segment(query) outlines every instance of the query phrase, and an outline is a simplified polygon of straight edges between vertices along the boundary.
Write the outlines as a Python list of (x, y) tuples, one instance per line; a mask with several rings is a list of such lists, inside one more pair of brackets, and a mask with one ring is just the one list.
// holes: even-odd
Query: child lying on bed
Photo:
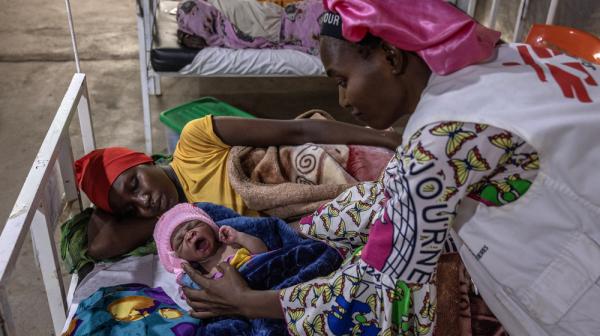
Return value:
[(222, 274), (215, 268), (220, 262), (225, 261), (238, 268), (248, 262), (252, 256), (268, 251), (267, 247), (261, 239), (245, 233), (238, 231), (230, 226), (224, 225), (219, 228), (206, 212), (192, 204), (182, 203), (173, 207), (160, 218), (155, 228), (154, 237), (161, 263), (168, 271), (176, 274), (179, 283), (188, 287), (199, 288), (183, 271), (180, 263), (188, 262), (213, 278), (220, 278)]

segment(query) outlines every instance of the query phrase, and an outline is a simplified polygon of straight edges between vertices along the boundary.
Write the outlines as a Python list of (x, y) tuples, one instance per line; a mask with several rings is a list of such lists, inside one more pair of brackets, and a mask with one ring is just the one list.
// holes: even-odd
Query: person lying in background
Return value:
[(182, 202), (210, 202), (228, 207), (243, 215), (258, 216), (258, 212), (250, 209), (232, 187), (227, 172), (226, 161), (232, 146), (244, 146), (263, 147), (274, 145), (297, 145), (309, 142), (328, 144), (358, 144), (394, 148), (400, 143), (400, 137), (394, 131), (381, 131), (335, 121), (306, 119), (292, 120), (248, 119), (243, 118), (207, 116), (188, 123), (182, 133), (171, 163), (167, 166), (154, 165), (150, 156), (120, 147), (115, 147), (95, 150), (76, 161), (75, 167), (78, 186), (96, 206), (87, 229), (87, 254), (97, 260), (119, 256), (145, 243), (151, 238), (155, 223), (159, 216), (176, 204)]
[(318, 18), (325, 11), (321, 0), (306, 0), (286, 5), (284, 8), (274, 4), (245, 1), (224, 1), (212, 0), (211, 3), (201, 0), (187, 0), (180, 3), (177, 10), (178, 38), (183, 45), (190, 48), (201, 49), (207, 47), (221, 47), (233, 49), (291, 49), (318, 56), (319, 48), (319, 26)]

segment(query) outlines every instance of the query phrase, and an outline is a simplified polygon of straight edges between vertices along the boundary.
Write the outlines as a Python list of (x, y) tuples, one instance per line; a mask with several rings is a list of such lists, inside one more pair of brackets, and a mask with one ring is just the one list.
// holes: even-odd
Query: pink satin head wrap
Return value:
[(427, 64), (433, 72), (442, 75), (451, 73), (489, 58), (492, 54), (496, 43), (500, 37), (499, 32), (483, 27), (466, 14), (441, 0), (323, 0), (325, 8), (331, 11), (336, 12), (342, 17), (342, 32), (344, 37), (350, 41), (357, 42), (364, 38), (368, 32), (403, 50), (416, 52)]

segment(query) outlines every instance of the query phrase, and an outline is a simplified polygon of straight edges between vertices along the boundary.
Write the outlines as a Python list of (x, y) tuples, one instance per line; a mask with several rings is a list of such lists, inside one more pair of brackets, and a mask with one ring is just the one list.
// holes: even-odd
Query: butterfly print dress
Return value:
[(526, 192), (537, 174), (539, 159), (535, 149), (515, 135), (488, 125), (448, 121), (429, 125), (416, 132), (405, 146), (401, 146), (387, 166), (381, 180), (362, 183), (346, 191), (331, 202), (323, 205), (312, 215), (301, 219), (301, 229), (307, 236), (324, 241), (337, 249), (345, 258), (344, 264), (335, 273), (280, 291), (280, 298), (289, 332), (294, 335), (432, 335), (435, 327), (436, 303), (435, 272), (437, 260), (444, 249), (451, 249), (453, 244), (448, 239), (448, 229), (452, 226), (458, 204), (467, 196), (489, 206), (500, 206), (515, 201)]

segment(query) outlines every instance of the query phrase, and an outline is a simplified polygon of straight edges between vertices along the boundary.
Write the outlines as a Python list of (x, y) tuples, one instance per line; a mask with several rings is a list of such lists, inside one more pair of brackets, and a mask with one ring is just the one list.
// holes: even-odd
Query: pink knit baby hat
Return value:
[(179, 226), (187, 222), (194, 220), (202, 221), (210, 226), (218, 237), (219, 228), (206, 212), (192, 204), (186, 203), (182, 203), (175, 206), (163, 214), (158, 221), (155, 227), (153, 234), (157, 249), (160, 261), (167, 271), (178, 275), (183, 272), (180, 264), (186, 260), (178, 258), (171, 245), (171, 237)]

